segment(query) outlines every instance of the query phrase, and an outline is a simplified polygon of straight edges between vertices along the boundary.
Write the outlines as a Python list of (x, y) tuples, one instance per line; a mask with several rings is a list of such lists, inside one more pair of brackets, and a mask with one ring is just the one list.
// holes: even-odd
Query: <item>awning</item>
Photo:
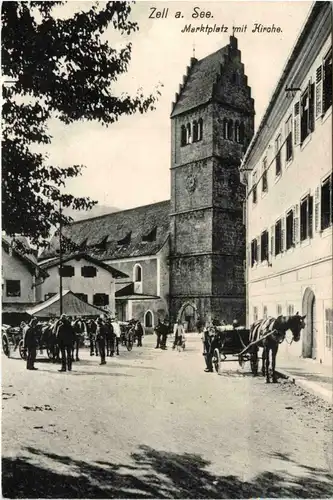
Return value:
[(115, 299), (118, 300), (147, 300), (158, 299), (161, 297), (157, 296), (148, 294), (136, 293), (134, 290), (134, 284), (132, 281), (130, 284), (116, 291), (115, 295)]
[[(85, 302), (78, 298), (74, 293), (69, 290), (63, 290), (62, 295), (62, 306), (63, 314), (70, 316), (100, 316), (104, 312), (103, 310)], [(41, 318), (60, 317), (60, 292), (46, 301), (34, 307), (27, 309), (26, 311), (29, 315)]]

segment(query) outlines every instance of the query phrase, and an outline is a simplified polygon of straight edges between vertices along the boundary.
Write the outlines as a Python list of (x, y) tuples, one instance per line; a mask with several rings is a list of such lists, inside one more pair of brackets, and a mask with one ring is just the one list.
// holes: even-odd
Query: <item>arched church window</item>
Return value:
[(228, 125), (228, 138), (229, 140), (233, 140), (233, 121), (231, 120), (229, 120)]
[(185, 146), (186, 144), (186, 129), (185, 125), (182, 125), (181, 128), (181, 146)]
[(195, 121), (193, 123), (193, 142), (195, 142), (199, 140), (198, 135), (198, 123), (199, 122)]
[(148, 328), (151, 328), (153, 325), (153, 316), (152, 312), (148, 310), (145, 314), (144, 322), (144, 326)]
[(198, 140), (202, 140), (203, 136), (203, 120), (201, 117), (198, 122)]
[(238, 121), (236, 121), (235, 124), (235, 140), (238, 144), (240, 141), (240, 136), (239, 134), (240, 130), (240, 126)]
[(192, 134), (191, 125), (189, 122), (186, 127), (186, 144), (191, 144), (192, 142)]
[(245, 134), (245, 128), (244, 123), (241, 123), (239, 127), (239, 143), (244, 144)]
[(135, 264), (134, 268), (133, 269), (133, 273), (134, 289), (134, 293), (142, 293), (142, 268), (140, 264)]
[(228, 137), (228, 122), (226, 118), (224, 118), (223, 123), (223, 136), (226, 140)]

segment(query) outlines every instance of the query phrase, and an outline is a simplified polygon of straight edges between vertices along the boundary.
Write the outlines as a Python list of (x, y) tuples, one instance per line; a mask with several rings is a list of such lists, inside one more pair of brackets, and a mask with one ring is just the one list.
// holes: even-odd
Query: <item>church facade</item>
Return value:
[[(216, 52), (200, 60), (193, 58), (171, 109), (171, 200), (106, 215), (73, 223), (64, 229), (65, 235), (80, 249), (129, 276), (129, 283), (116, 285), (115, 299), (116, 311), (121, 319), (139, 318), (149, 330), (161, 319), (167, 317), (172, 321), (181, 318), (188, 330), (193, 330), (198, 317), (206, 321), (216, 318), (231, 321), (236, 317), (242, 322), (245, 318), (245, 228), (243, 219), (244, 187), (240, 182), (239, 169), (242, 157), (254, 133), (254, 104), (235, 37), (230, 37), (230, 43)], [(51, 242), (49, 249), (41, 256), (42, 260), (54, 256), (60, 248), (56, 236)]]

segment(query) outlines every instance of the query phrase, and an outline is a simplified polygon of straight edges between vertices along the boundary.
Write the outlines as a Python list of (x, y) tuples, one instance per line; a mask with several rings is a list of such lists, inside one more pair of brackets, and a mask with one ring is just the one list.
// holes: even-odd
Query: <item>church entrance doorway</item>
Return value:
[(184, 325), (185, 331), (188, 332), (193, 332), (196, 330), (197, 312), (195, 306), (192, 305), (187, 303), (182, 306), (179, 316), (181, 321)]
[(317, 353), (317, 348), (316, 327), (315, 329), (316, 321), (316, 301), (314, 293), (311, 288), (307, 288), (304, 293), (302, 307), (303, 311), (302, 315), (306, 315), (305, 322), (305, 328), (303, 331), (303, 345), (302, 354), (304, 358), (309, 358), (316, 359)]

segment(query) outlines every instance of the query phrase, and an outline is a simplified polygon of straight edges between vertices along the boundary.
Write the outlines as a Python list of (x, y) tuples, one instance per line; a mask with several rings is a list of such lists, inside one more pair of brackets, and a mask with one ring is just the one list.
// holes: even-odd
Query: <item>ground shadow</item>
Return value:
[[(157, 499), (172, 498), (196, 498), (207, 499), (268, 497), (273, 498), (331, 498), (333, 493), (332, 478), (328, 471), (298, 464), (299, 472), (297, 476), (286, 472), (282, 473), (270, 472), (261, 473), (247, 482), (235, 475), (214, 475), (206, 468), (211, 464), (199, 455), (189, 454), (181, 454), (159, 451), (146, 446), (141, 446), (136, 453), (132, 454), (132, 464), (124, 465), (103, 461), (91, 463), (30, 448), (24, 450), (25, 456), (14, 458), (5, 457), (2, 461), (2, 495), (7, 498), (153, 498)], [(288, 457), (275, 457), (288, 462)]]
[(288, 372), (292, 374), (293, 375), (301, 377), (299, 378), (304, 378), (314, 382), (321, 382), (326, 383), (332, 385), (333, 380), (333, 376), (331, 377), (319, 374), (316, 374), (308, 372), (303, 372), (305, 371), (300, 369), (294, 368), (288, 368)]

